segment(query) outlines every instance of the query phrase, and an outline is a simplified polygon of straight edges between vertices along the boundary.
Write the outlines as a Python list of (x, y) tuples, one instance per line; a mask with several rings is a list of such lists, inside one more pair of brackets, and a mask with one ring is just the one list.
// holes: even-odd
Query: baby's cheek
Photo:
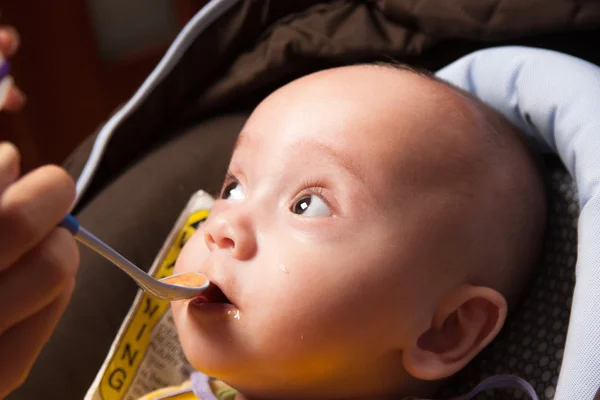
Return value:
[(204, 238), (204, 231), (201, 229), (195, 232), (185, 244), (176, 262), (174, 269), (174, 273), (195, 272), (199, 272), (203, 264), (208, 257), (210, 252), (205, 243)]

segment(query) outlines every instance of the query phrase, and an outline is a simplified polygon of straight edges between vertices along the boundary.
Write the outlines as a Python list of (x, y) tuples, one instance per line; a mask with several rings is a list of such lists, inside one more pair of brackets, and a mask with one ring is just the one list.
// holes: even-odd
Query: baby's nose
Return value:
[(221, 215), (210, 217), (206, 223), (204, 236), (205, 242), (210, 251), (225, 250), (230, 251), (233, 257), (239, 259), (247, 259), (252, 257), (256, 250), (256, 240), (250, 223), (241, 217), (233, 215)]

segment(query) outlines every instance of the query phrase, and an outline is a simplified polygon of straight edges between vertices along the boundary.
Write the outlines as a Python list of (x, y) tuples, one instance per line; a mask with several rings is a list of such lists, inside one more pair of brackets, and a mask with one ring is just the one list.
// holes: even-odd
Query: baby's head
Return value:
[(202, 301), (173, 303), (174, 316), (186, 356), (198, 370), (223, 380), (250, 398), (346, 398), (430, 395), (437, 382), (458, 372), (495, 337), (525, 283), (540, 248), (545, 212), (543, 186), (535, 165), (518, 133), (502, 118), (467, 95), (424, 74), (392, 66), (363, 65), (326, 70), (297, 80), (274, 92), (258, 106), (245, 125), (233, 153), (227, 180), (206, 224), (186, 243), (175, 271), (203, 271), (219, 289), (213, 288)]

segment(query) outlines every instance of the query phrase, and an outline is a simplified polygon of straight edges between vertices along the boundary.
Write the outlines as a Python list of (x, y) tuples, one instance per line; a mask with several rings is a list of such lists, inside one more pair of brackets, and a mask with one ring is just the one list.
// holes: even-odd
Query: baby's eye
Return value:
[(331, 212), (328, 207), (322, 199), (317, 196), (313, 194), (308, 194), (299, 199), (292, 207), (291, 211), (296, 214), (304, 216), (313, 217), (323, 217), (330, 216)]
[(232, 182), (226, 186), (223, 191), (221, 195), (222, 200), (223, 199), (240, 200), (244, 198), (245, 196), (243, 189), (239, 182)]

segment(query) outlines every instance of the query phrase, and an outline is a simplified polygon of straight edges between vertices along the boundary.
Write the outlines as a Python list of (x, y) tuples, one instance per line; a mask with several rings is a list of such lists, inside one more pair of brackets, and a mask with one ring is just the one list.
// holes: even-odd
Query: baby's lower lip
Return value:
[(200, 295), (190, 300), (189, 307), (204, 309), (214, 309), (233, 310), (237, 310), (237, 308), (234, 304), (227, 302), (216, 302), (212, 301), (207, 297), (203, 295)]
[(200, 295), (191, 299), (190, 304), (195, 306), (203, 304), (209, 303), (209, 301), (207, 297), (203, 295)]
[(209, 317), (213, 320), (224, 321), (233, 321), (240, 320), (240, 312), (238, 308), (232, 304), (228, 303), (208, 303), (204, 297), (200, 296), (195, 298), (189, 302), (189, 311), (194, 315), (198, 317)]

